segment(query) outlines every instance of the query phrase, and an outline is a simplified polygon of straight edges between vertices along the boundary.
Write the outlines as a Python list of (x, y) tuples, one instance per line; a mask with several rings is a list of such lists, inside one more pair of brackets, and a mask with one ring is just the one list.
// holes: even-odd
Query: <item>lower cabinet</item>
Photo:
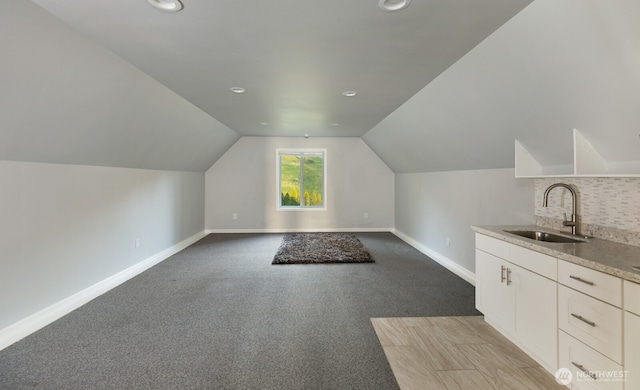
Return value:
[(548, 371), (554, 375), (558, 369), (570, 371), (568, 387), (572, 389), (615, 390), (640, 390), (640, 284), (562, 260), (481, 234), (476, 234), (476, 308), (484, 314), (487, 321), (526, 352)]
[[(622, 366), (568, 334), (561, 330), (559, 336), (559, 363), (561, 367), (570, 371), (572, 380), (568, 386), (573, 390), (622, 390), (625, 386)], [(628, 389), (636, 389), (632, 387), (625, 387)]]
[(556, 282), (524, 269), (515, 266), (512, 285), (515, 293), (515, 336), (528, 350), (537, 361), (548, 370), (555, 372), (557, 365), (557, 336), (558, 332), (557, 323), (557, 291)]
[(625, 389), (629, 390), (640, 389), (640, 284), (635, 283), (628, 281), (624, 281), (624, 368), (626, 375)]
[(626, 375), (625, 389), (640, 389), (640, 316), (634, 314), (629, 312), (624, 312), (624, 323), (625, 327), (624, 331), (625, 349), (625, 363), (624, 368)]
[(550, 372), (554, 372), (557, 368), (557, 291), (556, 282), (483, 250), (479, 248), (476, 252), (476, 306), (484, 315), (486, 320), (518, 345)]
[(515, 296), (513, 290), (507, 282), (507, 267), (511, 264), (503, 260), (480, 250), (476, 250), (476, 308), (483, 313), (486, 319), (491, 321), (495, 326), (499, 327), (501, 331), (511, 333), (514, 331), (515, 315)]

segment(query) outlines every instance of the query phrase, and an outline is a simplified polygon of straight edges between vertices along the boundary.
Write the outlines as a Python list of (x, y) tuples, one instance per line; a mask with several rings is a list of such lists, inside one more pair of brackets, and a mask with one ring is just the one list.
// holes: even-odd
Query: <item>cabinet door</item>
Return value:
[(480, 250), (476, 250), (476, 306), (484, 315), (486, 320), (507, 333), (512, 333), (514, 326), (514, 296), (513, 289), (506, 284), (507, 269), (511, 264), (492, 255)]
[(625, 389), (640, 389), (640, 316), (628, 312), (624, 312), (624, 348), (625, 352), (624, 359), (624, 370), (626, 371), (626, 375)]
[(556, 309), (557, 295), (557, 286), (556, 282), (517, 266), (511, 264), (511, 285), (515, 295), (515, 336), (533, 356), (538, 361), (548, 370), (554, 373), (557, 369), (557, 313)]

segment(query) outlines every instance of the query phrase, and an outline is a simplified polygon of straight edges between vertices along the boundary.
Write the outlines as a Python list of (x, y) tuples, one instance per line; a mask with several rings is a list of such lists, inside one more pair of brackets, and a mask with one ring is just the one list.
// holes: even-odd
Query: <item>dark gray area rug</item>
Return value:
[(271, 265), (272, 257), (282, 241), (282, 234), (211, 234), (175, 255), (30, 336), (0, 352), (0, 389), (351, 389), (399, 389), (370, 321), (372, 317), (460, 316), (480, 314), (474, 309), (474, 287), (402, 241), (390, 233), (357, 233), (358, 237), (377, 261), (365, 264)]
[(353, 233), (287, 233), (284, 236), (281, 244), (271, 264), (308, 264), (331, 263), (369, 263), (374, 261), (370, 253)]

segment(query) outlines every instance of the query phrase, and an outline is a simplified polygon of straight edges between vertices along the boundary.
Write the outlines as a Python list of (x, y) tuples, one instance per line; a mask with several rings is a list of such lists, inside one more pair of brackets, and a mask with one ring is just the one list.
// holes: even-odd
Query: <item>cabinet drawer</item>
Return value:
[(569, 369), (573, 374), (571, 383), (570, 385), (572, 389), (593, 389), (622, 390), (624, 383), (624, 373), (620, 365), (586, 345), (562, 331), (559, 331), (559, 367)]
[(618, 307), (622, 307), (622, 281), (620, 278), (597, 271), (575, 264), (561, 260), (558, 261), (558, 280), (560, 283)]
[(556, 281), (557, 279), (557, 259), (553, 257), (531, 250), (491, 237), (476, 233), (476, 248), (491, 254), (543, 276)]
[(558, 288), (558, 318), (559, 328), (620, 364), (622, 363), (622, 310), (613, 306), (561, 285)]
[(635, 314), (640, 315), (640, 284), (635, 283), (625, 280), (624, 283), (624, 309)]

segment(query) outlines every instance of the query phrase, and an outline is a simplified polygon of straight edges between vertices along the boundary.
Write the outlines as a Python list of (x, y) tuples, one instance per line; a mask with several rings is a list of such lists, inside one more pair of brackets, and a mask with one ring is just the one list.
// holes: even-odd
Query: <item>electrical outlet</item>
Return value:
[(446, 246), (449, 247), (451, 246), (450, 238), (448, 236), (446, 239)]
[(237, 215), (238, 214), (234, 213), (233, 212), (232, 217), (235, 221), (237, 219)]
[(139, 248), (141, 244), (141, 242), (139, 238), (136, 238), (134, 241), (134, 246), (135, 248)]
[(364, 218), (367, 219), (368, 219), (369, 215), (368, 212), (365, 212), (364, 214)]

